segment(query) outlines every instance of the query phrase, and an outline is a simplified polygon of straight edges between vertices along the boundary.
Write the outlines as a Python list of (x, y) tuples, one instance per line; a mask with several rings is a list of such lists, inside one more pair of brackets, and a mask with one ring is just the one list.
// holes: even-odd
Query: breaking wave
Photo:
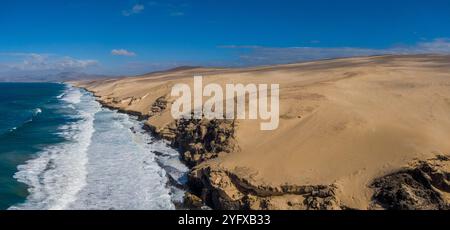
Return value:
[[(171, 185), (168, 181), (174, 181), (180, 185), (185, 183), (187, 168), (179, 161), (178, 152), (170, 148), (162, 141), (155, 140), (142, 129), (142, 123), (127, 115), (102, 108), (89, 93), (78, 89), (69, 87), (60, 98), (61, 106), (67, 109), (71, 121), (59, 127), (59, 134), (67, 141), (47, 147), (33, 159), (18, 167), (19, 171), (14, 176), (17, 180), (28, 185), (29, 195), (24, 203), (9, 207), (12, 209), (174, 209), (177, 202), (181, 202), (184, 195), (183, 190)], [(37, 114), (43, 111), (36, 110)]]

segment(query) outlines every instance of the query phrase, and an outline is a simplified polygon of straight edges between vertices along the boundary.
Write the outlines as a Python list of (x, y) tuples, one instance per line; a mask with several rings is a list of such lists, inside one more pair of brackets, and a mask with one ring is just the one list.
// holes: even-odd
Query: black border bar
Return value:
[[(228, 228), (236, 226), (248, 228), (249, 227), (266, 228), (295, 226), (299, 226), (302, 229), (322, 227), (382, 227), (391, 227), (395, 226), (404, 227), (425, 227), (429, 228), (435, 225), (446, 227), (450, 226), (450, 211), (183, 211), (179, 210), (177, 211), (0, 211), (0, 224), (2, 227), (10, 225), (12, 227), (24, 226), (37, 227), (35, 226), (50, 228), (55, 227), (59, 228), (68, 226), (73, 227), (97, 226), (110, 227), (170, 227), (207, 227), (201, 224), (179, 224), (180, 218), (191, 217), (204, 217), (213, 218), (209, 228), (223, 227)], [(250, 223), (241, 221), (248, 218), (252, 215), (257, 216), (270, 216), (270, 223)], [(226, 216), (236, 218), (238, 215), (241, 222), (232, 224), (228, 218), (228, 225), (224, 224)]]

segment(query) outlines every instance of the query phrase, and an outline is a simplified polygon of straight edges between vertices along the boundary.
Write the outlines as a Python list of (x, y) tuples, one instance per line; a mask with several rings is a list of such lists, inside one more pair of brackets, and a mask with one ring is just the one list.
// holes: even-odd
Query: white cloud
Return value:
[(69, 57), (65, 57), (63, 58), (54, 64), (57, 64), (54, 66), (58, 69), (63, 69), (61, 70), (68, 69), (84, 69), (89, 67), (98, 65), (98, 61), (94, 60), (80, 60)]
[(383, 49), (358, 48), (352, 47), (278, 47), (268, 47), (252, 45), (234, 45), (218, 46), (221, 48), (232, 49), (236, 51), (239, 57), (239, 65), (256, 65), (279, 64), (303, 61), (345, 57), (365, 56), (391, 54), (450, 54), (450, 39), (442, 38), (441, 38), (430, 41), (420, 42), (411, 46), (399, 46)]
[(145, 8), (145, 6), (141, 4), (135, 4), (131, 9), (122, 11), (122, 14), (125, 16), (130, 16), (134, 14), (138, 14), (142, 12)]
[(112, 55), (119, 56), (135, 56), (137, 55), (133, 52), (129, 51), (125, 49), (113, 49), (111, 52)]
[(26, 53), (0, 53), (0, 55), (5, 56), (11, 57), (12, 62), (4, 63), (3, 71), (53, 71), (53, 70), (57, 71), (80, 70), (95, 66), (99, 64), (99, 62), (95, 60), (85, 59), (77, 59), (67, 56), (61, 56), (50, 54)]

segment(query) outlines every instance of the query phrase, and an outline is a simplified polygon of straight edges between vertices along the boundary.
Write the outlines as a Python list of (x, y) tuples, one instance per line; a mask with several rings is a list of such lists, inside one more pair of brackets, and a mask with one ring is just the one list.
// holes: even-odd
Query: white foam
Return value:
[(170, 147), (168, 142), (163, 140), (158, 140), (148, 134), (146, 131), (142, 130), (142, 124), (135, 128), (137, 135), (140, 135), (143, 140), (146, 144), (145, 147), (147, 151), (151, 152), (159, 166), (163, 168), (168, 177), (171, 177), (176, 184), (177, 185), (170, 186), (172, 202), (182, 203), (185, 195), (185, 190), (176, 187), (184, 187), (187, 183), (187, 176), (189, 169), (185, 164), (181, 162), (179, 152), (174, 149)]
[(172, 201), (171, 191), (168, 182), (165, 171), (159, 166), (155, 160), (155, 155), (149, 150), (149, 146), (146, 141), (147, 134), (141, 133), (141, 123), (129, 118), (129, 116), (105, 109), (97, 114), (95, 123), (96, 131), (92, 143), (88, 152), (89, 156), (87, 184), (78, 195), (78, 199), (69, 207), (73, 209), (144, 209), (148, 210), (163, 209), (174, 209), (175, 207)]
[(40, 108), (36, 108), (34, 111), (34, 116), (38, 115), (38, 114), (42, 113), (42, 110)]
[(142, 123), (127, 115), (106, 109), (101, 109), (99, 104), (94, 101), (93, 97), (74, 88), (68, 88), (61, 100), (72, 106), (75, 110), (66, 105), (69, 111), (74, 112), (68, 116), (79, 120), (72, 123), (64, 124), (59, 127), (59, 134), (66, 139), (64, 143), (48, 147), (35, 158), (20, 166), (14, 178), (28, 185), (30, 194), (25, 203), (11, 207), (11, 209), (149, 209), (175, 209), (174, 202), (181, 202), (184, 195), (184, 191), (168, 185), (168, 175), (180, 184), (184, 184), (188, 168), (180, 162), (178, 152), (172, 149), (163, 141), (156, 141), (142, 129)]
[(65, 93), (62, 93), (55, 98), (59, 99), (62, 99), (65, 95)]
[(62, 94), (62, 98), (61, 99), (71, 104), (79, 104), (83, 95), (81, 91), (77, 88), (70, 87), (68, 88), (67, 88), (66, 92)]
[(10, 208), (12, 209), (66, 209), (76, 198), (77, 193), (86, 185), (86, 178), (87, 174), (86, 165), (88, 161), (87, 156), (87, 151), (90, 144), (92, 135), (94, 132), (93, 125), (95, 113), (99, 111), (100, 106), (85, 95), (85, 100), (83, 100), (81, 90), (70, 88), (66, 95), (70, 98), (63, 98), (63, 100), (78, 107), (78, 113), (80, 120), (62, 128), (66, 134), (72, 140), (56, 145), (47, 147), (46, 149), (39, 153), (37, 158), (33, 159), (18, 167), (19, 171), (14, 176), (17, 180), (28, 185), (30, 194), (25, 203)]

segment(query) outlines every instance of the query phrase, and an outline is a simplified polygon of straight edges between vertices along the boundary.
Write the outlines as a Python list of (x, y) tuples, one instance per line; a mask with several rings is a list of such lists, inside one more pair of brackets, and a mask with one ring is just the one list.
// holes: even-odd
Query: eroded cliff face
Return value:
[[(221, 155), (239, 151), (239, 146), (235, 139), (239, 124), (234, 120), (181, 119), (173, 121), (162, 127), (157, 127), (147, 122), (147, 127), (151, 132), (159, 137), (169, 141), (171, 145), (179, 150), (181, 159), (192, 168), (188, 178), (190, 190), (185, 197), (185, 203), (188, 207), (197, 208), (207, 205), (213, 209), (240, 210), (339, 210), (352, 208), (340, 201), (338, 193), (338, 185), (334, 184), (314, 185), (298, 185), (288, 184), (275, 186), (273, 185), (259, 184), (251, 178), (252, 173), (245, 168), (229, 171), (213, 160)], [(403, 209), (408, 210), (425, 209), (450, 209), (449, 199), (450, 195), (450, 161), (448, 156), (441, 155), (432, 159), (412, 162), (408, 165), (394, 173), (377, 178), (368, 186), (373, 190), (372, 203), (368, 205), (367, 209)], [(133, 114), (145, 118), (161, 115), (169, 106), (170, 101), (164, 95), (155, 100), (148, 114)], [(103, 105), (112, 108), (116, 108), (117, 101), (100, 101)], [(130, 113), (129, 111), (121, 110), (123, 112)]]
[(213, 163), (208, 162), (193, 168), (189, 176), (189, 180), (191, 184), (192, 192), (197, 195), (208, 205), (216, 209), (235, 210), (272, 210), (276, 209), (319, 210), (338, 210), (346, 207), (341, 207), (335, 195), (336, 186), (332, 185), (290, 185), (288, 184), (280, 186), (262, 185), (258, 184), (248, 176), (251, 174), (245, 169), (239, 169), (232, 172), (228, 171)]
[[(78, 82), (78, 86), (87, 88), (96, 94), (103, 105), (124, 112), (140, 116), (155, 135), (167, 140), (180, 151), (180, 156), (191, 168), (189, 179), (192, 190), (186, 197), (191, 206), (198, 206), (205, 203), (216, 209), (343, 209), (347, 208), (364, 209), (448, 209), (448, 184), (450, 171), (445, 160), (426, 160), (440, 154), (450, 154), (449, 134), (450, 130), (449, 56), (421, 55), (417, 56), (393, 56), (327, 60), (316, 62), (238, 69), (199, 69), (164, 72), (135, 77)], [(203, 74), (205, 83), (214, 83), (223, 86), (230, 83), (253, 84), (280, 84), (280, 127), (272, 132), (259, 131), (260, 123), (247, 120), (232, 121), (214, 120), (174, 120), (169, 111), (173, 99), (169, 95), (174, 83), (185, 83), (192, 86), (192, 75)]]
[[(338, 187), (334, 184), (322, 185), (293, 185), (287, 184), (278, 186), (259, 184), (251, 178), (252, 173), (245, 169), (237, 169), (232, 172), (222, 167), (214, 161), (208, 161), (223, 154), (240, 151), (234, 135), (237, 131), (237, 122), (231, 120), (181, 119), (174, 122), (154, 133), (163, 138), (170, 141), (173, 147), (178, 148), (182, 159), (192, 168), (189, 177), (189, 185), (190, 189), (185, 198), (185, 202), (189, 207), (196, 208), (206, 205), (214, 209), (237, 210), (290, 210), (333, 210), (352, 209), (340, 201), (336, 191)], [(423, 161), (415, 161), (399, 171), (376, 179), (368, 186), (373, 189), (372, 203), (366, 209), (404, 209), (409, 210), (426, 209), (450, 209), (449, 199), (450, 195), (450, 161), (447, 156), (441, 155), (436, 158)], [(156, 115), (167, 108), (167, 101), (160, 97), (152, 107), (152, 112)]]
[[(173, 147), (178, 149), (181, 154), (181, 158), (185, 161), (188, 166), (193, 167), (205, 161), (216, 157), (222, 153), (230, 153), (239, 150), (238, 146), (235, 140), (236, 120), (220, 120), (216, 119), (212, 120), (204, 119), (179, 119), (171, 122), (166, 126), (158, 128), (149, 123), (147, 123), (148, 128), (156, 135), (169, 141)], [(163, 112), (168, 106), (169, 101), (164, 97), (160, 97), (153, 103), (149, 116), (157, 116)]]
[(446, 210), (450, 209), (450, 160), (448, 156), (441, 155), (430, 160), (413, 162), (407, 167), (399, 171), (376, 179), (371, 186), (374, 190), (373, 201), (374, 207), (378, 206), (385, 209), (408, 210)]
[(191, 167), (199, 164), (205, 161), (216, 157), (221, 153), (228, 153), (239, 150), (234, 138), (235, 126), (235, 122), (232, 120), (196, 120), (192, 119), (188, 120), (182, 119), (177, 121), (177, 130), (175, 138), (173, 141), (173, 145), (181, 151), (183, 160)]
[[(338, 188), (336, 184), (326, 185), (291, 185), (287, 184), (279, 186), (257, 184), (251, 177), (252, 173), (245, 169), (237, 169), (232, 172), (222, 168), (213, 161), (193, 167), (189, 177), (193, 194), (188, 195), (188, 199), (198, 199), (216, 209), (233, 209), (268, 210), (278, 209), (313, 210), (336, 210), (352, 208), (341, 202), (336, 192)], [(414, 161), (396, 172), (377, 178), (368, 186), (373, 189), (372, 203), (368, 205), (367, 209), (421, 210), (450, 210), (450, 157), (445, 155), (439, 155), (435, 158)]]
[[(338, 210), (346, 207), (341, 207), (335, 195), (336, 185), (306, 185), (302, 186), (294, 185), (273, 186), (267, 185), (258, 185), (248, 179), (249, 174), (244, 170), (238, 175), (208, 161), (217, 157), (221, 154), (225, 154), (239, 151), (239, 147), (235, 139), (235, 133), (237, 129), (237, 122), (233, 120), (181, 119), (172, 122), (166, 126), (158, 128), (148, 124), (149, 129), (156, 135), (169, 141), (171, 145), (179, 150), (181, 157), (192, 169), (189, 175), (189, 183), (190, 191), (186, 196), (185, 204), (194, 208), (199, 208), (203, 205), (207, 205), (215, 209), (238, 210), (246, 209), (256, 210), (289, 209)], [(163, 97), (159, 97), (151, 107), (150, 116), (158, 116), (167, 108), (170, 101)]]
[(234, 138), (235, 128), (235, 122), (231, 120), (183, 119), (181, 119), (173, 122), (166, 127), (160, 130), (154, 132), (159, 136), (169, 141), (173, 147), (178, 149), (181, 154), (181, 158), (191, 167), (195, 166), (205, 161), (216, 157), (222, 153), (228, 153), (239, 150)]

